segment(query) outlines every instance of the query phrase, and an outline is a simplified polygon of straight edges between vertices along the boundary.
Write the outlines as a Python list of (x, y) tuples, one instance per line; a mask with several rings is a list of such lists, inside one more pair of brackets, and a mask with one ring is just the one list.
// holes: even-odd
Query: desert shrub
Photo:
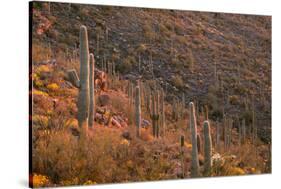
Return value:
[(32, 47), (32, 60), (34, 64), (39, 63), (48, 59), (48, 57), (50, 57), (52, 53), (51, 49), (46, 46), (39, 45), (37, 44), (33, 44)]
[(113, 170), (115, 166), (113, 158), (113, 154), (116, 153), (115, 149), (115, 145), (120, 140), (119, 136), (114, 135), (114, 133), (108, 132), (105, 134), (100, 133), (88, 139), (84, 145), (80, 144), (76, 137), (71, 134), (68, 130), (63, 130), (56, 132), (51, 132), (49, 139), (39, 138), (35, 146), (33, 164), (34, 172), (49, 176), (52, 183), (58, 184), (62, 181), (72, 181), (79, 176), (77, 184), (83, 184), (90, 180), (99, 183), (110, 182), (111, 180)]
[(181, 76), (179, 75), (177, 75), (173, 77), (172, 80), (173, 85), (178, 88), (182, 88), (184, 85), (184, 83)]
[(138, 49), (137, 47), (137, 52), (142, 53), (144, 53), (147, 49), (147, 48), (146, 44), (139, 44)]
[(32, 181), (33, 187), (46, 187), (50, 186), (51, 183), (50, 182), (49, 178), (46, 176), (38, 174), (34, 174), (32, 177)]
[(120, 70), (120, 72), (125, 73), (129, 72), (129, 70), (130, 72), (132, 68), (136, 63), (136, 61), (134, 57), (133, 56), (129, 56), (125, 58), (121, 64), (118, 64), (118, 70)]
[(48, 125), (49, 121), (49, 117), (42, 115), (33, 115), (32, 118), (32, 126), (35, 127), (46, 128)]
[(221, 109), (213, 109), (210, 114), (210, 118), (213, 120), (220, 120), (218, 121), (222, 120), (223, 116), (223, 113)]
[(239, 105), (239, 103), (240, 99), (238, 95), (232, 95), (228, 97), (228, 100), (230, 104), (235, 105)]

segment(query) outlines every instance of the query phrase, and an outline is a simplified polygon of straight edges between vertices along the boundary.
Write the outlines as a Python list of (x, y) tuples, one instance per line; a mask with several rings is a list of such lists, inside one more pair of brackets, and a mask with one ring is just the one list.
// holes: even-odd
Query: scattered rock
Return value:
[(132, 140), (131, 133), (130, 135), (129, 131), (125, 131), (122, 133), (122, 137), (128, 140)]
[(147, 127), (151, 126), (151, 124), (148, 120), (142, 119), (142, 124), (140, 125), (144, 128), (149, 128)]
[(112, 117), (111, 124), (112, 122), (113, 126), (117, 126), (115, 127), (121, 128), (122, 126), (115, 117)]

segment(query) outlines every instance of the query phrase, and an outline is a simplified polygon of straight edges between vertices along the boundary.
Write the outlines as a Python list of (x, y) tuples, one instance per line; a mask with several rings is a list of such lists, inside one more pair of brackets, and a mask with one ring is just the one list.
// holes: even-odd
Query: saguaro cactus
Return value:
[(242, 143), (245, 143), (246, 137), (246, 126), (245, 119), (243, 119), (242, 122)]
[(184, 143), (184, 139), (185, 141), (184, 136), (185, 135), (181, 135), (180, 140), (180, 146), (181, 144), (180, 149), (181, 162), (182, 172), (182, 177), (183, 179), (185, 175), (184, 166), (184, 149), (183, 151)]
[(87, 30), (86, 26), (81, 26), (80, 28), (80, 32), (79, 36), (80, 40), (80, 81), (75, 70), (73, 69), (68, 71), (68, 75), (69, 79), (75, 87), (79, 88), (78, 100), (77, 102), (78, 112), (77, 116), (78, 122), (79, 127), (82, 128), (82, 134), (86, 134), (87, 132), (88, 127), (89, 107), (90, 102), (89, 79), (89, 54), (88, 39)]
[(135, 117), (136, 121), (135, 119), (136, 129), (136, 136), (139, 137), (140, 137), (141, 121), (141, 103), (140, 92), (140, 88), (138, 85), (136, 88), (135, 104)]
[(197, 140), (197, 125), (196, 118), (195, 114), (194, 105), (191, 101), (189, 104), (190, 114), (190, 127), (192, 143), (192, 156), (191, 173), (191, 177), (198, 177), (199, 175), (199, 162), (198, 157)]
[(95, 63), (94, 56), (91, 52), (90, 57), (90, 65), (89, 82), (90, 94), (90, 98), (89, 115), (89, 127), (93, 127), (94, 119), (94, 113), (95, 115), (94, 109), (95, 105), (94, 96), (94, 75)]
[(153, 94), (152, 92), (152, 109), (151, 114), (150, 116), (152, 120), (153, 134), (154, 137), (159, 137), (159, 120), (158, 122), (159, 118), (159, 95), (157, 91), (156, 90)]
[(159, 101), (159, 91), (157, 90), (155, 95), (157, 96), (155, 97), (156, 103), (156, 113), (157, 117), (156, 124), (156, 137), (158, 138), (160, 133), (159, 118), (159, 112), (160, 108)]
[(86, 26), (81, 26), (80, 29), (80, 85), (78, 99), (78, 120), (79, 126), (85, 128), (83, 129), (87, 129), (88, 127), (89, 106), (89, 98), (90, 100), (89, 91), (89, 56), (88, 37), (87, 30)]
[(211, 172), (211, 159), (212, 143), (210, 129), (209, 121), (204, 121), (203, 125), (204, 133), (204, 175), (206, 176), (210, 176)]
[(161, 108), (160, 106), (161, 116), (161, 124), (163, 136), (165, 136), (166, 127), (165, 118), (165, 103), (164, 105), (165, 101), (165, 95), (163, 89), (161, 91), (161, 106), (160, 104)]
[(220, 132), (220, 126), (218, 121), (216, 121), (216, 147), (219, 152), (220, 148), (220, 134), (221, 130)]
[(200, 136), (198, 132), (197, 134), (197, 145), (198, 153), (201, 153), (201, 146), (202, 142), (200, 141), (202, 141)]

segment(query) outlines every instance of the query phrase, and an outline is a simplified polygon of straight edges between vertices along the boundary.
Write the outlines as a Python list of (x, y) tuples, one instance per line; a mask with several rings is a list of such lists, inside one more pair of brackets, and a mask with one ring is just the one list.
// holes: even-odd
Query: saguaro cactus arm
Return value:
[(75, 69), (70, 69), (72, 70), (68, 70), (67, 73), (68, 79), (72, 84), (73, 85), (78, 88), (80, 87), (80, 82), (79, 78)]
[(91, 52), (90, 57), (90, 64), (89, 83), (90, 97), (89, 114), (89, 127), (92, 127), (94, 122), (94, 113), (95, 115), (94, 110), (95, 105), (94, 96), (94, 75), (95, 63), (94, 56)]

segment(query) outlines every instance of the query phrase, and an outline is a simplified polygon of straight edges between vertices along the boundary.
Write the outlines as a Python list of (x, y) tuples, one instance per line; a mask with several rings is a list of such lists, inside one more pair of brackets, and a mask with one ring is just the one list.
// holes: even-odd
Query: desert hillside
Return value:
[[(32, 10), (32, 71), (31, 75), (33, 104), (32, 126), (33, 164), (32, 176), (36, 186), (44, 186), (126, 182), (185, 178), (203, 176), (218, 176), (271, 173), (271, 21), (271, 17), (233, 14), (132, 8), (61, 3), (52, 3), (34, 2)], [(86, 26), (90, 54), (94, 55), (94, 104), (94, 116), (93, 127), (89, 127), (86, 140), (79, 139), (85, 134), (81, 130), (79, 116), (79, 96), (81, 91), (69, 74), (75, 72), (82, 81), (80, 73), (81, 59), (81, 25)], [(193, 132), (192, 128), (193, 124), (197, 125), (196, 141), (200, 174), (195, 176), (192, 163), (194, 159)], [(206, 172), (206, 149), (209, 134), (211, 142), (210, 152), (212, 160), (212, 169)], [(140, 128), (136, 130), (137, 122), (141, 111)], [(210, 129), (208, 136), (206, 129)], [(157, 124), (159, 129), (154, 130)]]

